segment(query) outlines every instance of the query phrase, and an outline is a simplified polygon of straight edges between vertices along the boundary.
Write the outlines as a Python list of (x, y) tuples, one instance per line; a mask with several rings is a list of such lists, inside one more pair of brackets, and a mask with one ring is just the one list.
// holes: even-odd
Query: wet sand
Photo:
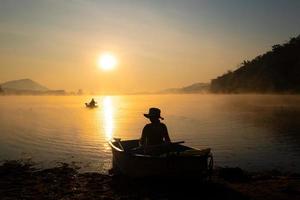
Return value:
[(296, 199), (300, 199), (300, 179), (298, 174), (282, 174), (278, 172), (274, 172), (250, 174), (238, 168), (217, 168), (211, 181), (170, 179), (166, 180), (160, 179), (152, 179), (134, 180), (119, 176), (111, 176), (98, 173), (79, 173), (75, 167), (62, 163), (56, 167), (48, 169), (36, 169), (32, 164), (20, 161), (7, 161), (0, 166), (0, 199), (6, 200), (13, 199), (73, 199), (77, 200), (90, 199), (198, 199), (202, 198), (217, 199)]

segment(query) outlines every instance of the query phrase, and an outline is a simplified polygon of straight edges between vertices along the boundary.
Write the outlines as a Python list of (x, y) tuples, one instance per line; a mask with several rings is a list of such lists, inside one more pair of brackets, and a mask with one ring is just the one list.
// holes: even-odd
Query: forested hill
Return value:
[(250, 61), (244, 61), (239, 68), (232, 72), (230, 71), (223, 75), (211, 81), (211, 92), (218, 93), (250, 93), (254, 92), (261, 93), (300, 93), (300, 35), (295, 38), (291, 38), (289, 42), (281, 45), (276, 45), (272, 46), (272, 50), (261, 55)]
[(6, 91), (7, 89), (7, 91), (11, 90), (16, 91), (48, 91), (49, 89), (42, 85), (30, 79), (22, 79), (18, 80), (8, 81), (7, 82), (0, 84), (3, 90)]

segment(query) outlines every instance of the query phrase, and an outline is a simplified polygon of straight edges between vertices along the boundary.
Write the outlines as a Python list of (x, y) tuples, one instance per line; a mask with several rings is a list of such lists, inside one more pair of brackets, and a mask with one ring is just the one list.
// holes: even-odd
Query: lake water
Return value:
[(173, 141), (184, 140), (187, 145), (199, 148), (212, 148), (216, 164), (220, 166), (238, 166), (252, 171), (277, 169), (279, 170), (300, 172), (300, 96), (277, 95), (131, 95), (129, 96), (98, 96), (94, 99), (99, 103), (99, 107), (95, 109), (86, 109), (84, 103), (90, 100), (90, 96), (6, 96), (0, 96), (0, 160), (11, 159), (30, 159), (40, 163), (41, 167), (53, 166), (58, 162), (74, 162), (87, 171), (105, 171), (111, 167), (111, 151), (106, 141), (114, 137), (127, 139), (139, 138), (143, 127), (148, 121), (142, 114), (148, 112), (148, 107), (157, 107), (161, 108), (164, 121), (168, 127), (170, 136)]

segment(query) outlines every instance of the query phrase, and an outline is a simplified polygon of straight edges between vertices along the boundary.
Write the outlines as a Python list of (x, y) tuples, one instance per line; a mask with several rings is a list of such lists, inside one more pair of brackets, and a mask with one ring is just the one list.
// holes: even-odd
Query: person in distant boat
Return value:
[(91, 101), (89, 104), (91, 106), (95, 106), (96, 104), (96, 102), (93, 97)]
[(171, 142), (168, 132), (167, 127), (164, 123), (161, 123), (160, 119), (165, 119), (160, 116), (161, 110), (157, 108), (150, 108), (148, 113), (143, 115), (149, 119), (151, 123), (147, 124), (143, 129), (142, 134), (140, 141), (140, 145), (143, 147), (151, 146), (152, 145), (156, 145), (167, 144)]

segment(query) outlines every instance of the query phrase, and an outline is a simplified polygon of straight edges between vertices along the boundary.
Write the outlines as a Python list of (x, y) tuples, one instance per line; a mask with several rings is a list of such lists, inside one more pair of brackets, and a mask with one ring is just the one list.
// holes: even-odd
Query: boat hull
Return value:
[[(207, 176), (210, 169), (209, 162), (209, 158), (212, 158), (210, 153), (200, 156), (191, 155), (175, 154), (163, 156), (153, 156), (137, 154), (128, 153), (118, 145), (118, 142), (109, 142), (112, 149), (113, 159), (113, 170), (118, 172), (124, 175), (132, 177), (152, 177), (156, 176), (163, 177), (161, 176), (180, 177), (198, 177)], [(137, 143), (137, 140), (132, 141), (132, 143)], [(123, 141), (126, 143), (127, 141)]]
[(89, 108), (97, 108), (99, 106), (95, 105), (91, 105), (87, 103), (85, 103), (86, 107)]

